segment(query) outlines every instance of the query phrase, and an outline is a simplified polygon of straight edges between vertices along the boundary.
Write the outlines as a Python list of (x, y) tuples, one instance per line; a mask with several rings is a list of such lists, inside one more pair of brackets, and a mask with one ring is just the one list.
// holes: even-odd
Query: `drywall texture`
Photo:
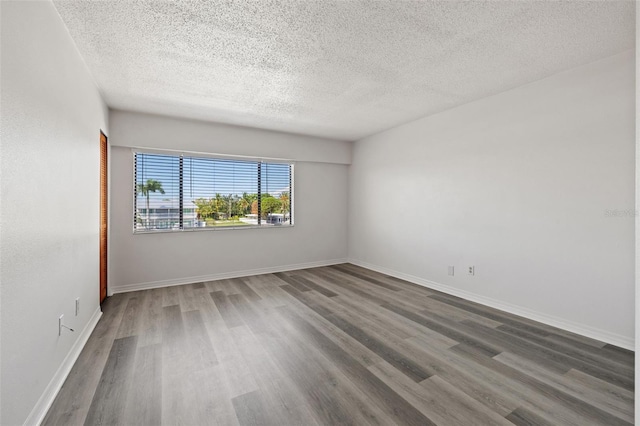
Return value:
[[(354, 260), (440, 284), (451, 290), (479, 296), (533, 312), (619, 343), (633, 344), (634, 328), (634, 60), (633, 50), (485, 99), (404, 125), (355, 143), (350, 173), (349, 236), (349, 256)], [(463, 267), (475, 265), (475, 276), (467, 276)], [(449, 264), (456, 267), (456, 276), (447, 276)]]
[[(111, 254), (109, 290), (115, 292), (146, 286), (165, 285), (169, 283), (190, 282), (227, 275), (242, 275), (254, 271), (284, 269), (297, 265), (329, 263), (347, 258), (347, 191), (348, 165), (296, 160), (294, 178), (295, 226), (260, 229), (193, 231), (133, 235), (132, 231), (133, 191), (133, 157), (131, 147), (112, 146), (111, 217), (110, 240)], [(295, 154), (298, 141), (309, 148), (304, 155), (333, 157), (338, 161), (346, 161), (345, 152), (350, 152), (348, 143), (341, 143), (335, 147), (335, 152), (326, 152), (328, 147), (320, 143), (307, 146), (304, 137), (297, 141), (295, 136), (283, 135), (284, 142), (280, 141), (270, 132), (225, 126), (228, 137), (219, 140), (214, 133), (200, 133), (202, 123), (155, 117), (155, 124), (161, 128), (147, 126), (149, 116), (133, 114), (124, 119), (123, 113), (115, 113), (111, 124), (113, 144), (122, 145), (122, 137), (126, 135), (128, 141), (144, 142), (148, 148), (190, 147), (199, 144), (197, 150), (201, 152), (206, 149), (209, 141), (212, 151), (218, 153), (224, 148), (226, 154), (247, 154), (255, 148), (255, 156), (296, 158), (285, 153)], [(160, 132), (181, 137), (162, 140), (146, 136)]]
[(110, 119), (112, 130), (110, 144), (114, 146), (141, 147), (149, 147), (168, 150), (180, 150), (196, 152), (268, 158), (293, 159), (299, 161), (322, 162), (345, 164), (351, 163), (351, 144), (347, 142), (293, 134), (202, 121), (188, 120), (178, 118), (125, 111), (110, 110)]
[(634, 47), (634, 1), (400, 1), (338, 0), (200, 1), (112, 0), (107, 2), (55, 0), (55, 4), (98, 81), (110, 107), (194, 118), (341, 139), (356, 140), (404, 122), (491, 95)]
[[(0, 163), (2, 171), (0, 220), (2, 224), (2, 237), (0, 249), (1, 273), (1, 425), (17, 425), (25, 421), (61, 365), (81, 331), (98, 308), (99, 299), (98, 252), (99, 210), (99, 129), (106, 129), (108, 112), (93, 81), (51, 2), (1, 2), (2, 100), (1, 128), (2, 150)], [(58, 316), (64, 313), (66, 324), (79, 332), (58, 335)], [(78, 317), (74, 317), (75, 297), (80, 297), (81, 309)]]

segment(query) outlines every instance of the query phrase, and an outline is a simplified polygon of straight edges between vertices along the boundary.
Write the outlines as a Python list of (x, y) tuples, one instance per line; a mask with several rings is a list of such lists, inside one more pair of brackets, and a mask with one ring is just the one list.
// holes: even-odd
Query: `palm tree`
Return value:
[(253, 201), (247, 192), (243, 192), (241, 199), (240, 197), (238, 201), (239, 202), (239, 206), (242, 212), (241, 212), (243, 216), (247, 214), (247, 212), (251, 206), (252, 201)]
[(282, 192), (279, 198), (279, 199), (281, 203), (281, 207), (283, 215), (283, 222), (284, 222), (286, 218), (286, 214), (288, 213), (290, 204), (290, 199), (289, 192)]
[(215, 213), (215, 218), (216, 220), (220, 220), (220, 213), (224, 213), (225, 207), (225, 200), (224, 198), (221, 194), (217, 193), (215, 195), (215, 199), (212, 199), (213, 209)]
[(146, 207), (147, 219), (146, 228), (148, 229), (149, 225), (149, 221), (150, 207), (149, 208), (150, 200), (150, 195), (149, 197), (150, 192), (159, 192), (162, 194), (166, 194), (162, 187), (162, 183), (156, 180), (152, 179), (148, 179), (145, 185), (141, 183), (137, 185), (137, 191), (146, 197)]
[(232, 194), (230, 194), (226, 197), (224, 197), (225, 201), (227, 205), (227, 210), (228, 212), (227, 219), (231, 219), (232, 215), (232, 211), (233, 203), (234, 199)]

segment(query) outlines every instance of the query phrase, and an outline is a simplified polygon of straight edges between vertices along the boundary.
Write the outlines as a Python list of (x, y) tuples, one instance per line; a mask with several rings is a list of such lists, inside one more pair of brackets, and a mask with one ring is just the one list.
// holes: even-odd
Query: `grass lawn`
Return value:
[(218, 220), (217, 222), (216, 220), (214, 225), (207, 223), (208, 226), (222, 227), (229, 226), (245, 226), (250, 225), (244, 222), (228, 220), (229, 221), (222, 220)]

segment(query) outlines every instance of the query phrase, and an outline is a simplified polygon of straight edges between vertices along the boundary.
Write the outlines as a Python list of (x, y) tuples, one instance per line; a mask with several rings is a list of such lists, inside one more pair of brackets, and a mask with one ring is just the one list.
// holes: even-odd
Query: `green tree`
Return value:
[(226, 209), (225, 208), (225, 201), (224, 197), (220, 194), (216, 192), (215, 198), (211, 198), (212, 208), (216, 219), (217, 219), (221, 218), (219, 216), (221, 212), (224, 213)]
[(251, 210), (252, 204), (257, 198), (257, 194), (250, 194), (246, 192), (244, 192), (238, 201), (238, 205), (240, 209), (241, 213), (241, 215), (245, 215), (251, 213)]
[(263, 219), (267, 218), (269, 214), (277, 212), (281, 206), (281, 202), (270, 194), (263, 194), (261, 198), (261, 214)]
[(199, 198), (192, 202), (196, 205), (199, 218), (202, 220), (213, 217), (213, 210), (211, 200), (213, 199)]
[(146, 197), (146, 206), (147, 220), (146, 227), (149, 228), (150, 200), (150, 193), (158, 192), (162, 194), (166, 194), (162, 187), (162, 183), (156, 180), (152, 179), (148, 179), (145, 185), (141, 183), (137, 185), (137, 189), (139, 193)]

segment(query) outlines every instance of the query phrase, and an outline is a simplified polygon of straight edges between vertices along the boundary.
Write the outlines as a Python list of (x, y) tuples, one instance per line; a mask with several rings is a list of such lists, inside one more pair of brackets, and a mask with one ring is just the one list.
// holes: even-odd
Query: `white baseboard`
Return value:
[(218, 280), (273, 273), (310, 268), (326, 266), (349, 262), (346, 258), (296, 264), (248, 270), (244, 270), (201, 276), (197, 276), (174, 279), (124, 285), (110, 288), (109, 295), (121, 293), (158, 288), (179, 285)]
[(58, 369), (24, 423), (24, 425), (40, 425), (69, 374), (72, 368), (102, 315), (101, 307), (98, 307), (83, 330)]
[(631, 350), (635, 350), (634, 339), (574, 322), (561, 318), (542, 313), (537, 311), (476, 294), (422, 278), (407, 274), (354, 259), (349, 259), (349, 263), (404, 280), (429, 288), (436, 290), (493, 308), (536, 321), (574, 333), (614, 345), (623, 348)]

